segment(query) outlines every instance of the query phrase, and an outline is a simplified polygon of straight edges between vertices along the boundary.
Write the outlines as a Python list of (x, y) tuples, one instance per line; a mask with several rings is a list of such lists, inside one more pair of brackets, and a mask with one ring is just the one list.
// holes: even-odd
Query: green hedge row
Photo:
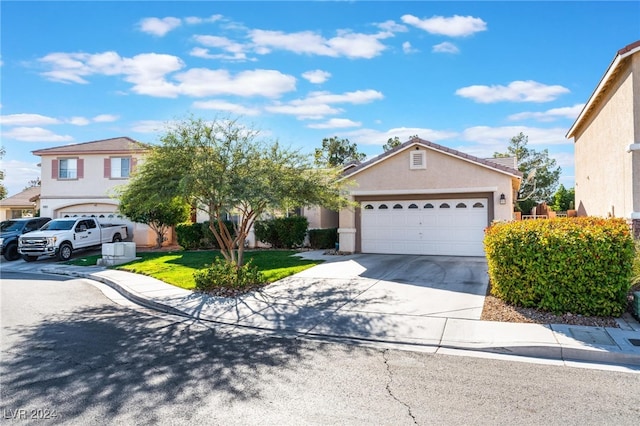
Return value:
[(311, 248), (316, 249), (334, 249), (338, 240), (338, 235), (337, 228), (329, 228), (327, 229), (312, 229), (308, 231), (309, 239), (309, 244)]
[(575, 314), (605, 316), (620, 316), (626, 308), (626, 295), (629, 289), (634, 255), (634, 243), (627, 223), (621, 219), (588, 218), (561, 218), (546, 220), (530, 220), (495, 224), (487, 229), (484, 240), (488, 263), (492, 294), (511, 304), (526, 307), (533, 307), (559, 314), (570, 312)]
[(274, 248), (286, 248), (288, 249), (301, 246), (303, 244), (308, 225), (308, 221), (306, 217), (300, 216), (292, 216), (288, 217), (278, 218), (268, 220), (256, 221), (254, 226), (256, 239), (269, 244)]
[[(202, 223), (188, 223), (178, 224), (176, 227), (176, 232), (178, 244), (186, 250), (205, 249), (216, 249), (220, 248), (212, 232), (209, 228), (209, 222), (207, 221)], [(233, 222), (229, 221), (225, 221), (224, 224), (232, 235), (234, 234), (233, 227)]]

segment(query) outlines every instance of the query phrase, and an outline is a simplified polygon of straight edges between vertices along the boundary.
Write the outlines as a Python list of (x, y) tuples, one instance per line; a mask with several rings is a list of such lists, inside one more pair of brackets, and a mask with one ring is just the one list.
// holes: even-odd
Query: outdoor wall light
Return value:
[(504, 193), (503, 192), (500, 196), (499, 202), (503, 205), (506, 204), (506, 197)]

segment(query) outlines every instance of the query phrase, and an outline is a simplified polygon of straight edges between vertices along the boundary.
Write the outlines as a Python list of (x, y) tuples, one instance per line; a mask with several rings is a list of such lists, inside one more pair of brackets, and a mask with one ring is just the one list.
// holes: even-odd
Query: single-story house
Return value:
[(36, 215), (39, 208), (39, 204), (40, 186), (28, 188), (10, 197), (0, 200), (0, 220), (14, 219), (24, 217), (32, 217)]
[(640, 40), (619, 50), (585, 105), (566, 135), (567, 138), (574, 138), (575, 158), (575, 189), (576, 207), (580, 216), (622, 217), (628, 220), (636, 238), (640, 238)]
[(418, 138), (414, 138), (397, 147), (345, 171), (344, 177), (356, 183), (349, 193), (356, 206), (341, 210), (339, 217), (339, 249), (343, 252), (468, 256), (484, 256), (483, 240), (485, 228), (495, 221), (507, 221), (513, 219), (515, 197), (523, 175), (517, 170), (515, 158), (483, 159)]

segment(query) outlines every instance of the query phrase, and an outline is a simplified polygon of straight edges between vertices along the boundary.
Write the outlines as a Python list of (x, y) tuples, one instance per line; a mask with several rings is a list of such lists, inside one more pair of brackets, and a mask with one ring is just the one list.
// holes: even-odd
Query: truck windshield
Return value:
[(42, 227), (41, 230), (71, 230), (76, 222), (76, 220), (52, 220)]
[(5, 232), (20, 231), (25, 223), (11, 220), (8, 220), (0, 222), (0, 230), (1, 232)]

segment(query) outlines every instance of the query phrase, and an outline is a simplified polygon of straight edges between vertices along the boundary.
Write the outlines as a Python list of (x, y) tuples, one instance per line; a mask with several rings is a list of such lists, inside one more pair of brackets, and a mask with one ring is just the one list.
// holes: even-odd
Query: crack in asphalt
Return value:
[(412, 412), (411, 406), (398, 398), (393, 393), (391, 389), (391, 385), (393, 381), (393, 374), (390, 367), (387, 356), (389, 350), (385, 349), (382, 353), (383, 359), (385, 364), (389, 379), (386, 385), (386, 389), (388, 394), (396, 401), (405, 407), (414, 424), (418, 424), (416, 418)]

